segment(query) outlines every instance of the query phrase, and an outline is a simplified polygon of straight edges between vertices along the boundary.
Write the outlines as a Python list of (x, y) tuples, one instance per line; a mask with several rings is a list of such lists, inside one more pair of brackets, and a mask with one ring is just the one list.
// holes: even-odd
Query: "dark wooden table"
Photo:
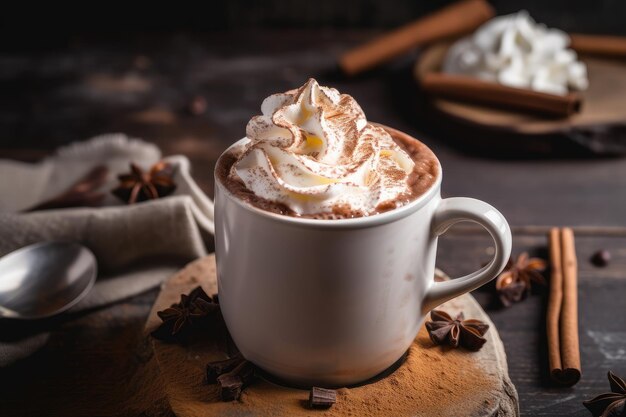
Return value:
[[(546, 226), (576, 225), (580, 275), (580, 332), (583, 378), (575, 388), (553, 388), (547, 379), (544, 319), (546, 292), (540, 290), (525, 301), (508, 309), (494, 308), (489, 290), (474, 292), (496, 324), (506, 347), (511, 377), (519, 392), (523, 416), (587, 416), (581, 402), (607, 390), (606, 371), (610, 369), (626, 377), (626, 302), (626, 232), (626, 161), (619, 159), (535, 159), (524, 156), (504, 159), (474, 155), (471, 143), (451, 137), (434, 128), (429, 117), (425, 117), (409, 70), (414, 57), (407, 57), (356, 79), (344, 79), (335, 69), (335, 57), (345, 49), (369, 37), (372, 33), (320, 30), (227, 33), (114, 36), (77, 40), (58, 48), (0, 55), (0, 156), (32, 161), (41, 158), (57, 146), (105, 132), (119, 131), (157, 143), (166, 154), (181, 153), (191, 158), (195, 176), (209, 196), (213, 193), (212, 172), (216, 158), (226, 146), (244, 135), (246, 122), (258, 112), (262, 99), (272, 93), (299, 86), (310, 76), (356, 97), (370, 119), (401, 129), (420, 138), (438, 154), (444, 168), (443, 196), (472, 196), (490, 202), (504, 213), (514, 227), (514, 254), (526, 250), (546, 256)], [(78, 317), (63, 317), (24, 328), (0, 321), (1, 339), (11, 339), (40, 327), (54, 330), (47, 346), (30, 358), (0, 370), (0, 415), (123, 415), (132, 410), (151, 410), (142, 400), (140, 387), (132, 384), (135, 372), (146, 359), (141, 348), (141, 330), (157, 291)], [(456, 229), (440, 241), (438, 265), (453, 276), (469, 272), (488, 259), (489, 239), (480, 231)], [(612, 251), (613, 262), (601, 270), (587, 262), (593, 252), (603, 247)], [(187, 109), (194, 96), (203, 96), (208, 104), (205, 114), (193, 116)]]

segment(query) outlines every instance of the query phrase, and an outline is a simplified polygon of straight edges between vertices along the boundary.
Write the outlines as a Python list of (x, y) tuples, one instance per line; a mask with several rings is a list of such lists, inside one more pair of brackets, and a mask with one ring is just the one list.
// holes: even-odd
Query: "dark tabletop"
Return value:
[[(247, 121), (260, 111), (260, 103), (268, 94), (298, 87), (311, 76), (357, 98), (369, 119), (401, 129), (423, 140), (436, 152), (444, 168), (443, 196), (470, 196), (485, 200), (501, 210), (514, 228), (514, 255), (526, 250), (545, 257), (547, 226), (576, 226), (579, 263), (580, 336), (583, 378), (575, 388), (555, 388), (548, 383), (544, 318), (547, 291), (539, 290), (523, 302), (508, 309), (496, 308), (489, 290), (474, 292), (491, 316), (506, 346), (510, 375), (519, 392), (522, 414), (542, 416), (588, 416), (581, 402), (607, 390), (607, 369), (626, 377), (626, 302), (626, 161), (618, 158), (536, 158), (526, 155), (503, 158), (472, 153), (472, 142), (457, 136), (452, 138), (426, 115), (410, 74), (416, 53), (355, 79), (345, 79), (334, 66), (339, 53), (371, 36), (372, 32), (318, 30), (293, 30), (231, 33), (125, 36), (78, 39), (60, 47), (16, 53), (0, 53), (0, 157), (35, 161), (58, 146), (105, 132), (119, 131), (157, 143), (165, 154), (183, 153), (192, 160), (194, 176), (209, 195), (213, 195), (212, 172), (217, 157), (227, 145), (244, 136)], [(124, 384), (142, 360), (137, 348), (146, 316), (157, 293), (153, 292), (81, 317), (61, 318), (42, 325), (56, 330), (44, 350), (0, 372), (0, 415), (69, 415), (121, 413), (121, 404), (137, 395)], [(489, 238), (474, 229), (453, 231), (440, 240), (438, 266), (454, 277), (472, 271), (488, 260)], [(599, 248), (609, 249), (614, 256), (610, 266), (600, 269), (591, 265), (587, 259)], [(205, 98), (208, 110), (199, 116), (188, 112), (189, 104), (196, 95)], [(90, 405), (73, 406), (75, 398), (92, 398)], [(20, 333), (16, 327), (0, 323), (9, 332)]]

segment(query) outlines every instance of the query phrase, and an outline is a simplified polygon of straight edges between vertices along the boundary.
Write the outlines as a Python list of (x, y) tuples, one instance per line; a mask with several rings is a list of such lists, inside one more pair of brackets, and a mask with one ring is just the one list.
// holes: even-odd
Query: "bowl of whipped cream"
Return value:
[[(426, 121), (447, 132), (451, 142), (457, 142), (464, 150), (485, 154), (520, 156), (613, 155), (626, 153), (626, 111), (621, 103), (626, 92), (626, 61), (607, 56), (580, 55), (572, 48), (575, 38), (579, 37), (537, 22), (524, 10), (513, 14), (494, 17), (464, 37), (433, 44), (421, 51), (414, 69), (414, 75), (421, 87)], [(484, 85), (496, 86), (499, 95), (514, 90), (508, 104), (515, 104), (515, 100), (533, 100), (536, 96), (545, 101), (564, 102), (575, 96), (582, 105), (574, 112), (555, 116), (531, 112), (495, 101), (488, 103), (481, 94), (494, 94), (481, 89)], [(453, 83), (447, 86), (447, 94), (436, 94), (424, 88), (428, 74), (436, 74), (438, 79), (470, 80), (478, 86), (460, 96)]]
[(485, 81), (496, 82), (506, 86), (529, 89), (540, 92), (559, 95), (564, 95), (571, 91), (583, 91), (588, 88), (589, 82), (586, 65), (578, 57), (575, 51), (569, 48), (570, 39), (566, 32), (536, 22), (525, 10), (512, 14), (495, 17), (481, 26), (472, 34), (454, 42), (446, 52), (441, 68), (444, 73), (469, 76)]

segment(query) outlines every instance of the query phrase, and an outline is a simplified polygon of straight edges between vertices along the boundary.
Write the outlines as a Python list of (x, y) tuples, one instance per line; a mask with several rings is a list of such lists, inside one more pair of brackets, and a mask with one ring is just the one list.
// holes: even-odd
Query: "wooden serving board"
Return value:
[[(166, 397), (172, 412), (181, 417), (210, 416), (305, 416), (314, 415), (333, 416), (356, 415), (360, 416), (389, 415), (425, 416), (438, 415), (471, 416), (516, 416), (519, 412), (517, 393), (509, 378), (503, 345), (493, 324), (475, 300), (468, 294), (445, 304), (442, 308), (451, 313), (464, 312), (467, 318), (475, 318), (488, 322), (491, 328), (485, 336), (488, 341), (480, 352), (446, 349), (433, 345), (423, 327), (408, 353), (406, 361), (391, 374), (375, 382), (355, 388), (339, 389), (337, 404), (328, 410), (311, 410), (305, 407), (309, 391), (281, 386), (262, 379), (245, 389), (240, 400), (235, 402), (220, 402), (217, 385), (207, 385), (204, 381), (206, 362), (226, 358), (214, 343), (197, 344), (185, 347), (161, 342), (147, 335), (161, 323), (156, 312), (178, 301), (181, 293), (186, 293), (200, 284), (208, 294), (215, 293), (217, 288), (214, 254), (191, 263), (165, 283), (152, 309), (146, 325), (147, 342), (152, 348), (159, 375), (146, 383), (154, 393), (159, 392)], [(410, 381), (420, 380), (418, 386), (411, 386)], [(434, 366), (438, 372), (426, 372)]]
[[(548, 153), (556, 150), (553, 142), (558, 142), (553, 136), (562, 136), (571, 142), (596, 154), (619, 154), (626, 153), (626, 66), (626, 60), (580, 56), (587, 66), (589, 79), (589, 88), (582, 93), (583, 101), (581, 112), (569, 117), (557, 118), (492, 107), (437, 98), (430, 99), (429, 104), (438, 116), (442, 117), (450, 128), (462, 127), (467, 134), (467, 126), (474, 130), (472, 145), (480, 146), (481, 135), (497, 135), (499, 140), (495, 141), (489, 137), (485, 138), (489, 147), (504, 147)], [(424, 73), (435, 71), (439, 71), (450, 43), (440, 43), (424, 49), (414, 67), (414, 76), (418, 82)], [(534, 143), (533, 139), (544, 141), (544, 145)]]

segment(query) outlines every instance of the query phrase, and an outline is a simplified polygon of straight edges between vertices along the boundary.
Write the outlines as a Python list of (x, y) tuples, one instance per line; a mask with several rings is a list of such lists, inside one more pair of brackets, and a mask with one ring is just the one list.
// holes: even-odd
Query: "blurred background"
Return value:
[[(470, 195), (489, 200), (505, 212), (513, 224), (529, 223), (552, 224), (584, 222), (566, 207), (575, 203), (586, 217), (603, 213), (583, 221), (612, 224), (622, 220), (606, 206), (626, 204), (624, 195), (612, 192), (608, 183), (621, 176), (624, 164), (618, 159), (589, 160), (589, 152), (570, 140), (551, 138), (537, 143), (495, 135), (485, 147), (484, 134), (462, 127), (454, 131), (443, 127), (424, 107), (424, 98), (418, 89), (412, 71), (420, 49), (351, 79), (337, 71), (338, 56), (386, 31), (419, 18), (452, 2), (443, 0), (420, 1), (400, 0), (293, 1), (275, 0), (260, 2), (238, 0), (181, 6), (84, 4), (69, 9), (60, 6), (6, 5), (0, 17), (0, 157), (35, 162), (62, 145), (109, 132), (122, 132), (157, 144), (165, 155), (184, 153), (191, 159), (196, 179), (207, 194), (213, 195), (212, 171), (216, 158), (229, 144), (244, 136), (247, 120), (259, 113), (262, 100), (268, 95), (300, 86), (310, 77), (356, 97), (369, 119), (412, 133), (434, 149), (445, 167), (444, 193)], [(568, 31), (626, 36), (626, 2), (619, 0), (531, 1), (495, 0), (490, 2), (500, 15), (526, 9), (536, 21)], [(520, 207), (519, 194), (534, 195)], [(554, 210), (544, 210), (546, 199), (553, 199)], [(581, 201), (578, 196), (582, 188), (588, 197)], [(571, 158), (585, 158), (585, 162), (571, 162)], [(585, 171), (583, 178), (571, 174)]]
[[(93, 33), (101, 34), (176, 31), (249, 30), (253, 29), (320, 28), (391, 28), (408, 22), (451, 3), (451, 0), (392, 0), (345, 0), (341, 1), (325, 0), (314, 1), (284, 0), (255, 1), (249, 0), (231, 0), (199, 5), (187, 4), (183, 7), (161, 6), (152, 3), (149, 9), (136, 4), (126, 4), (121, 8), (110, 5), (78, 5), (76, 9), (64, 9), (58, 5), (35, 12), (31, 9), (24, 7), (18, 10), (11, 10), (12, 6), (6, 6), (1, 19), (3, 28), (14, 35), (8, 44), (14, 44), (29, 40), (41, 45), (60, 37)], [(626, 4), (619, 0), (492, 0), (492, 4), (499, 14), (506, 14), (525, 9), (538, 21), (568, 31), (626, 34), (624, 22)], [(43, 30), (50, 31), (41, 36)]]

